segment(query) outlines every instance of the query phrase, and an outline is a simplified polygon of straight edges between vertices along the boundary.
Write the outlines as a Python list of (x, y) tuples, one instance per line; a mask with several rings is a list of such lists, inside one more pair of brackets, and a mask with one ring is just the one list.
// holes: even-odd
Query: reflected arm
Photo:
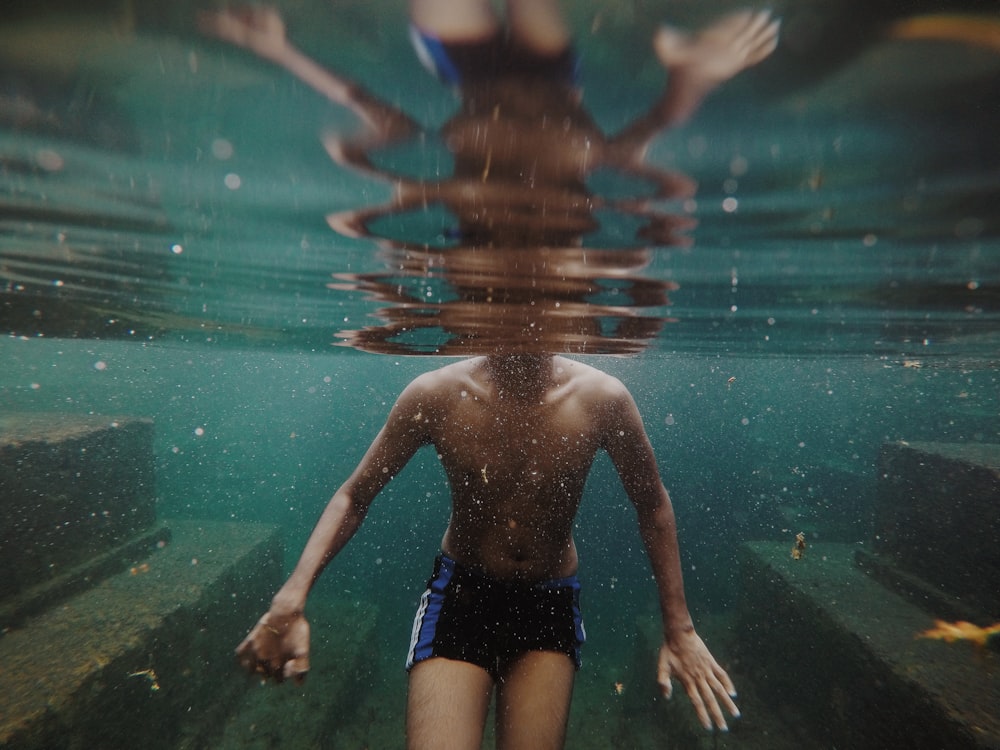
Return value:
[(612, 145), (624, 150), (632, 160), (641, 161), (652, 141), (662, 130), (682, 124), (690, 118), (711, 91), (743, 70), (762, 61), (776, 49), (780, 22), (772, 19), (768, 11), (742, 11), (725, 16), (702, 31), (689, 35), (667, 26), (661, 28), (654, 39), (654, 49), (661, 63), (668, 71), (667, 89), (650, 110), (612, 139)]
[(287, 40), (284, 23), (277, 9), (265, 6), (248, 6), (198, 13), (198, 28), (202, 32), (244, 48), (282, 67), (332, 102), (349, 108), (363, 121), (367, 129), (376, 135), (375, 141), (386, 142), (396, 140), (421, 129), (416, 123), (397, 108), (383, 102), (352, 82), (324, 68), (303, 53)]

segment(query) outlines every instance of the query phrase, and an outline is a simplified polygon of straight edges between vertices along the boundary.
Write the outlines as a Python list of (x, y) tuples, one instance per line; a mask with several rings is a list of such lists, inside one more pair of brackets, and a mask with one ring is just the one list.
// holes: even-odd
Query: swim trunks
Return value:
[(460, 564), (441, 553), (436, 559), (433, 573), (421, 598), (414, 623), (406, 667), (408, 672), (416, 663), (432, 657), (442, 657), (474, 664), (484, 669), (497, 681), (513, 660), (527, 651), (552, 651), (567, 654), (578, 669), (581, 665), (580, 648), (586, 638), (579, 603), (580, 585), (576, 576), (531, 583), (498, 580)]
[(423, 31), (411, 23), (410, 30), (411, 42), (421, 63), (441, 81), (453, 86), (506, 76), (534, 77), (547, 79), (573, 86), (578, 83), (580, 62), (579, 57), (571, 46), (555, 56), (542, 55), (522, 48), (514, 44), (503, 34), (498, 34), (481, 41), (456, 43), (443, 41)]

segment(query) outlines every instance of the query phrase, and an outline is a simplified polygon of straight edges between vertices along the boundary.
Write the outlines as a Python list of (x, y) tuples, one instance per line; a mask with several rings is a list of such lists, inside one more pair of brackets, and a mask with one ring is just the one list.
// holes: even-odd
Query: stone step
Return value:
[(916, 577), (974, 610), (1000, 617), (1000, 489), (1000, 445), (976, 443), (901, 442), (883, 445), (879, 460), (878, 487), (875, 505), (875, 534), (871, 549), (883, 564)]
[(165, 748), (205, 746), (248, 685), (239, 677), (232, 650), (268, 604), (282, 577), (282, 546), (277, 530), (269, 526), (212, 522), (170, 521), (171, 541), (128, 569), (111, 576), (39, 614), (33, 615), (0, 636), (0, 746), (10, 750), (72, 748)]
[(934, 624), (930, 614), (871, 579), (854, 565), (856, 545), (813, 543), (800, 560), (791, 559), (791, 543), (756, 542), (743, 545), (740, 549), (743, 596), (740, 608), (743, 654), (757, 687), (768, 695), (769, 701), (799, 715), (812, 729), (821, 746), (871, 750), (898, 747), (920, 750), (1000, 748), (1000, 663), (996, 652), (964, 642), (949, 643), (915, 637)]
[(390, 747), (372, 739), (379, 729), (397, 738), (399, 748), (404, 745), (404, 728), (402, 720), (388, 727), (372, 727), (378, 720), (377, 715), (363, 709), (363, 703), (377, 684), (379, 659), (373, 656), (379, 647), (376, 634), (378, 608), (370, 602), (351, 601), (345, 597), (332, 601), (314, 597), (306, 608), (310, 626), (310, 672), (304, 683), (263, 683), (251, 677), (251, 685), (225, 721), (220, 737), (211, 744), (212, 750), (266, 750), (270, 748)]
[(83, 415), (17, 413), (0, 416), (0, 496), (3, 500), (3, 512), (0, 516), (0, 558), (0, 600), (6, 599), (124, 544), (137, 533), (152, 527), (155, 522), (154, 460), (152, 443), (153, 425), (148, 419)]
[(106, 578), (140, 565), (155, 551), (166, 546), (171, 540), (171, 530), (165, 523), (158, 523), (149, 529), (138, 532), (124, 542), (88, 558), (79, 564), (69, 568), (61, 567), (58, 573), (44, 579), (35, 585), (23, 588), (11, 596), (0, 600), (0, 632), (5, 632), (21, 626), (26, 619), (56, 605), (67, 598), (94, 586)]

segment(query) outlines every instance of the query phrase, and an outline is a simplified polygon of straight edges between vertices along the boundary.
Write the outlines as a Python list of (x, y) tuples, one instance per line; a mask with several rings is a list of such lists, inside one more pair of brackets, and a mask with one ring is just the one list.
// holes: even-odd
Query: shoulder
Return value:
[(581, 410), (591, 415), (602, 444), (609, 449), (622, 439), (629, 443), (644, 433), (641, 415), (631, 393), (621, 380), (596, 368), (574, 361), (571, 368), (565, 368), (571, 375), (573, 396)]
[(406, 387), (400, 395), (397, 405), (425, 403), (429, 405), (447, 398), (466, 387), (471, 381), (472, 373), (475, 360), (462, 360), (422, 374), (413, 379)]
[(567, 378), (577, 396), (595, 406), (620, 404), (633, 401), (630, 392), (621, 380), (603, 371), (584, 363), (559, 357), (555, 364)]

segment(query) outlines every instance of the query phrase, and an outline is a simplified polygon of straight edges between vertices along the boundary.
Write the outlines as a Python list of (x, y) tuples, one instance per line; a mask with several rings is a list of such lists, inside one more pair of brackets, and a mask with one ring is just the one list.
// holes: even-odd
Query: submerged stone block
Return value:
[(95, 585), (105, 578), (128, 569), (136, 564), (136, 560), (144, 560), (153, 552), (169, 543), (171, 536), (170, 528), (161, 522), (146, 530), (132, 535), (127, 541), (70, 568), (61, 567), (61, 572), (34, 585), (24, 588), (10, 596), (0, 600), (0, 631), (4, 632), (21, 626), (28, 618), (56, 605), (60, 602)]
[(879, 462), (879, 478), (875, 509), (875, 536), (872, 547), (876, 555), (893, 566), (939, 588), (947, 595), (958, 598), (974, 610), (1000, 616), (1000, 498), (1000, 444), (898, 443), (883, 445)]
[(267, 606), (282, 577), (282, 545), (275, 527), (212, 522), (170, 521), (171, 541), (124, 572), (109, 577), (0, 636), (0, 745), (8, 750), (113, 747), (145, 749), (210, 746), (206, 739), (218, 735), (225, 718), (248, 684), (239, 675), (232, 650)]
[[(309, 675), (303, 684), (260, 684), (256, 679), (226, 720), (219, 739), (212, 742), (213, 750), (265, 750), (278, 747), (289, 748), (389, 747), (372, 737), (375, 718), (360, 708), (376, 680), (377, 660), (373, 656), (379, 647), (377, 640), (378, 607), (371, 601), (332, 600), (314, 597), (308, 607), (311, 646)], [(403, 720), (385, 729), (398, 740), (397, 747), (405, 745)], [(253, 624), (252, 620), (246, 623), (246, 630)]]
[(151, 526), (155, 520), (155, 493), (152, 443), (153, 427), (149, 419), (21, 413), (0, 417), (0, 538), (4, 542), (0, 549), (0, 600), (58, 576), (64, 571), (125, 542), (129, 537)]
[(934, 625), (930, 615), (865, 575), (854, 563), (854, 544), (815, 544), (808, 547), (802, 559), (792, 560), (789, 543), (760, 542), (743, 545), (740, 551), (743, 594), (740, 610), (741, 650), (744, 669), (754, 676), (754, 688), (766, 695), (770, 703), (800, 717), (823, 746), (869, 750), (902, 747), (919, 750), (1000, 748), (1000, 674), (994, 664), (995, 654), (966, 642), (949, 643), (915, 637)]

